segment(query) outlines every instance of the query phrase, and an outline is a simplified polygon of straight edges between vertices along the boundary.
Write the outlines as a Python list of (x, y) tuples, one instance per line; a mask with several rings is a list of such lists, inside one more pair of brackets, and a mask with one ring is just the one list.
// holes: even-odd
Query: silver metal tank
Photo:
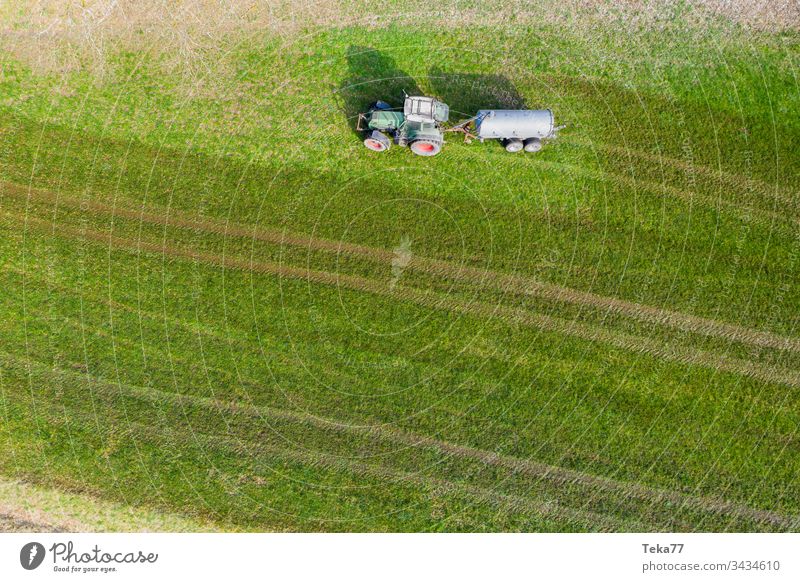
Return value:
[(475, 122), (476, 132), (479, 139), (507, 139), (516, 138), (524, 140), (530, 138), (546, 138), (551, 137), (554, 131), (554, 119), (552, 111), (548, 110), (482, 110), (478, 111)]

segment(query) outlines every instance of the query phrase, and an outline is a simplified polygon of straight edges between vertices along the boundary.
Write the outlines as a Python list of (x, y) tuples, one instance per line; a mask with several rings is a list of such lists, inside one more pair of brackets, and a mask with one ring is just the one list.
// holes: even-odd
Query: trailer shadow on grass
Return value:
[(480, 109), (526, 109), (525, 101), (512, 82), (505, 75), (489, 74), (457, 73), (446, 72), (434, 66), (429, 72), (428, 82), (435, 96), (449, 105), (451, 113), (451, 121), (456, 121), (473, 116)]
[(366, 111), (371, 104), (378, 100), (382, 100), (394, 107), (402, 108), (405, 92), (410, 95), (419, 95), (423, 93), (413, 78), (399, 68), (393, 58), (378, 50), (369, 47), (357, 46), (349, 46), (346, 55), (348, 75), (340, 84), (337, 90), (343, 111), (353, 132), (360, 135), (356, 128), (358, 113)]

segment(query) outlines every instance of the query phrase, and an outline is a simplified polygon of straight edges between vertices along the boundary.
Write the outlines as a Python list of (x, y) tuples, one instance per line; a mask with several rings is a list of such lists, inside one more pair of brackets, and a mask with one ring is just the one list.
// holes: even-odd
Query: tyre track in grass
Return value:
[[(272, 419), (305, 424), (326, 430), (332, 430), (342, 433), (359, 433), (409, 447), (418, 447), (458, 458), (474, 460), (489, 466), (500, 468), (532, 478), (544, 480), (558, 485), (576, 484), (592, 490), (641, 500), (653, 504), (677, 505), (688, 509), (735, 518), (747, 519), (786, 529), (796, 527), (796, 520), (772, 511), (752, 508), (740, 503), (705, 497), (694, 496), (677, 491), (664, 490), (633, 482), (619, 481), (613, 479), (457, 444), (427, 436), (411, 433), (385, 425), (375, 426), (362, 426), (300, 412), (288, 411), (266, 406), (246, 405), (205, 397), (182, 395), (149, 388), (126, 386), (125, 391), (154, 403), (160, 403), (165, 400), (180, 405), (198, 405), (209, 409), (247, 415), (263, 419)], [(100, 381), (84, 373), (65, 370), (69, 374), (75, 374), (94, 382)], [(16, 356), (4, 354), (6, 359), (22, 360)]]
[[(625, 498), (631, 497), (653, 504), (657, 501), (671, 505), (683, 505), (689, 509), (709, 512), (710, 505), (727, 502), (645, 487), (634, 496), (629, 487), (620, 487), (621, 482), (601, 477), (586, 478), (588, 474), (497, 453), (483, 449), (459, 445), (426, 436), (395, 429), (388, 425), (369, 426), (285, 410), (269, 406), (244, 405), (211, 397), (183, 395), (125, 384), (119, 384), (127, 392), (154, 404), (168, 401), (177, 405), (198, 405), (209, 410), (223, 411), (255, 417), (261, 420), (270, 419), (311, 426), (323, 430), (333, 430), (341, 434), (356, 433), (378, 438), (411, 448), (421, 447), (457, 458), (475, 460), (485, 465), (506, 469), (512, 473), (559, 485), (579, 484), (595, 491), (618, 494)], [(751, 519), (776, 526), (788, 527), (792, 520), (784, 520), (768, 511), (754, 510), (742, 504), (730, 503), (725, 507), (724, 514), (734, 519), (740, 518)], [(81, 375), (97, 383), (94, 391), (103, 390), (101, 381), (84, 371)], [(255, 388), (261, 385), (255, 380), (238, 377), (239, 381), (246, 381)], [(93, 328), (93, 332), (110, 338), (108, 332)], [(657, 496), (650, 495), (651, 491), (659, 491)], [(77, 374), (69, 369), (68, 374)], [(128, 340), (116, 339), (123, 343)], [(601, 484), (598, 479), (606, 481)]]
[[(382, 283), (362, 278), (289, 267), (273, 263), (259, 263), (232, 258), (225, 258), (212, 254), (171, 248), (164, 245), (117, 238), (101, 232), (63, 227), (56, 229), (72, 236), (110, 245), (130, 252), (136, 250), (196, 260), (220, 267), (284, 276), (327, 285), (339, 285), (352, 289), (393, 297), (401, 301), (410, 300), (433, 308), (448, 309), (466, 314), (501, 318), (512, 323), (530, 324), (546, 330), (566, 333), (591, 340), (605, 340), (614, 345), (630, 350), (689, 364), (699, 364), (741, 373), (767, 381), (777, 381), (796, 386), (798, 382), (797, 374), (791, 371), (777, 372), (760, 366), (753, 369), (751, 363), (719, 357), (713, 354), (685, 350), (669, 351), (649, 340), (623, 334), (615, 334), (595, 327), (545, 316), (531, 314), (521, 310), (482, 305), (477, 303), (463, 304), (451, 300), (438, 298), (433, 294), (407, 289), (391, 291)], [(53, 223), (27, 216), (28, 224), (46, 230), (52, 230), (57, 227)], [(725, 511), (728, 506), (723, 502), (713, 502), (719, 504), (715, 511)], [(782, 525), (787, 526), (792, 520), (784, 520)], [(698, 507), (683, 500), (688, 507)], [(666, 500), (670, 497), (659, 497)]]
[[(124, 421), (124, 427), (129, 435), (137, 436), (148, 443), (173, 450), (197, 449), (205, 458), (209, 449), (254, 459), (266, 459), (300, 464), (304, 466), (343, 473), (380, 482), (388, 481), (401, 486), (408, 485), (427, 492), (434, 497), (448, 495), (477, 502), (520, 515), (581, 524), (592, 530), (609, 531), (653, 531), (655, 524), (601, 514), (593, 511), (570, 507), (553, 500), (541, 501), (534, 498), (500, 492), (480, 486), (438, 478), (404, 470), (397, 470), (383, 464), (371, 464), (323, 452), (303, 450), (256, 442), (252, 440), (205, 433), (192, 427), (176, 429), (173, 419), (163, 419), (172, 422), (169, 426), (144, 424), (136, 421)], [(70, 370), (59, 369), (60, 373), (80, 376), (93, 383), (96, 390), (101, 383), (118, 392), (129, 392), (155, 403), (198, 404), (215, 410), (228, 409), (225, 404), (211, 399), (161, 392), (155, 389), (101, 381), (86, 374), (79, 374)], [(66, 414), (63, 406), (40, 402), (37, 407), (42, 412), (49, 412), (53, 418), (62, 421), (67, 418), (96, 427), (97, 419), (93, 414), (69, 408)], [(53, 367), (31, 359), (0, 352), (0, 357), (5, 363), (12, 362), (22, 366), (33, 366), (53, 372)], [(298, 415), (273, 413), (271, 417), (298, 421)], [(355, 487), (362, 490), (368, 488), (359, 482)], [(324, 428), (330, 430), (333, 425), (325, 423)], [(318, 518), (312, 521), (324, 522), (329, 520)], [(368, 431), (361, 434), (372, 436), (374, 432)], [(303, 425), (310, 424), (302, 418)]]
[[(496, 453), (468, 447), (464, 449), (481, 454), (465, 454), (448, 446), (441, 448), (438, 444), (450, 445), (446, 442), (401, 431), (394, 432), (390, 425), (367, 426), (352, 422), (335, 421), (307, 413), (290, 412), (272, 406), (242, 405), (212, 397), (178, 395), (174, 393), (157, 391), (160, 398), (153, 398), (149, 390), (129, 384), (121, 384), (112, 388), (124, 387), (126, 392), (156, 404), (162, 404), (166, 400), (182, 406), (188, 404), (219, 412), (223, 410), (235, 414), (251, 416), (259, 420), (282, 421), (347, 435), (359, 434), (372, 438), (376, 438), (411, 449), (422, 448), (445, 455), (443, 459), (475, 460), (483, 465), (510, 470), (508, 479), (513, 475), (521, 475), (533, 479), (532, 483), (549, 483), (556, 486), (578, 484), (584, 487), (584, 483), (555, 478), (543, 471), (531, 472), (530, 467), (520, 466), (510, 467), (508, 463), (487, 462), (488, 457), (500, 459)], [(648, 499), (641, 497), (636, 499), (648, 504), (647, 515), (651, 518), (649, 530), (653, 530), (655, 523), (666, 530), (674, 530), (681, 521), (673, 516), (667, 519), (654, 515), (654, 511), (665, 511), (665, 507), (657, 507)], [(123, 338), (114, 338), (106, 331), (92, 326), (91, 332), (125, 345), (135, 346), (135, 343)], [(236, 374), (236, 380), (254, 388), (264, 387), (262, 382)], [(603, 496), (606, 492), (592, 488), (591, 495), (583, 498), (591, 500), (585, 506), (595, 501), (604, 501)], [(619, 507), (626, 501), (627, 496), (613, 498)], [(173, 355), (169, 358), (186, 365), (189, 361)], [(472, 469), (461, 474), (470, 477), (480, 475)], [(75, 291), (65, 288), (59, 288), (59, 292), (67, 293)], [(93, 393), (104, 392), (103, 388), (94, 387)], [(111, 304), (107, 299), (94, 298), (94, 300)], [(76, 322), (71, 323), (79, 329), (86, 327)], [(210, 368), (218, 373), (229, 373), (221, 369)], [(731, 516), (731, 521), (736, 525), (738, 516)], [(83, 370), (87, 377), (100, 382)], [(121, 308), (135, 311), (127, 306)], [(386, 454), (382, 453), (374, 456), (381, 457)], [(506, 455), (507, 459), (517, 459)], [(554, 466), (540, 465), (546, 468)]]
[(688, 175), (695, 173), (703, 176), (721, 186), (746, 194), (757, 193), (767, 201), (775, 200), (796, 211), (800, 211), (800, 191), (791, 189), (779, 184), (773, 184), (747, 176), (700, 164), (692, 164), (685, 160), (623, 147), (605, 143), (570, 140), (570, 143), (582, 146), (591, 149), (602, 149), (617, 155), (634, 157), (658, 165), (665, 165), (684, 172)]
[(103, 244), (128, 252), (142, 252), (198, 262), (221, 268), (270, 275), (352, 290), (412, 303), (433, 309), (502, 321), (508, 324), (532, 327), (543, 331), (564, 334), (588, 341), (604, 343), (620, 349), (684, 365), (695, 365), (718, 371), (733, 373), (769, 383), (780, 383), (792, 388), (800, 388), (800, 371), (764, 365), (707, 351), (675, 345), (666, 345), (646, 337), (632, 335), (593, 325), (532, 312), (519, 308), (456, 299), (451, 297), (408, 287), (390, 287), (383, 281), (377, 281), (363, 277), (297, 267), (268, 261), (256, 261), (181, 248), (139, 240), (117, 237), (108, 232), (70, 227), (28, 216), (5, 214), (41, 231), (49, 231), (70, 238)]
[(586, 168), (575, 164), (545, 161), (540, 161), (536, 164), (573, 176), (579, 175), (598, 180), (604, 180), (623, 187), (639, 192), (648, 192), (681, 200), (690, 204), (699, 204), (710, 210), (717, 210), (721, 207), (728, 209), (740, 220), (772, 230), (779, 230), (788, 235), (793, 235), (800, 226), (800, 218), (769, 210), (748, 207), (733, 201), (722, 198), (715, 198), (702, 194), (670, 185), (622, 174), (611, 172), (607, 170)]
[[(447, 277), (504, 292), (595, 309), (648, 323), (728, 341), (748, 344), (752, 346), (800, 353), (800, 338), (789, 337), (667, 309), (565, 287), (524, 276), (491, 271), (413, 255), (405, 268), (430, 275)], [(91, 212), (157, 225), (202, 231), (211, 234), (252, 239), (278, 245), (286, 245), (337, 254), (341, 253), (365, 258), (380, 263), (390, 264), (395, 254), (388, 250), (294, 233), (190, 216), (182, 213), (148, 210), (143, 207), (139, 210), (107, 204), (96, 200), (76, 200), (48, 191), (31, 189), (0, 181), (2, 194), (20, 198), (27, 198)], [(625, 178), (630, 187), (642, 187), (638, 181)]]
[[(252, 457), (266, 450), (274, 458), (299, 462), (307, 465), (318, 465), (331, 469), (349, 469), (357, 475), (383, 478), (389, 475), (406, 475), (413, 478), (407, 480), (413, 484), (465, 493), (497, 505), (516, 508), (518, 513), (551, 517), (558, 516), (583, 517), (581, 521), (589, 525), (606, 524), (610, 531), (621, 531), (620, 527), (629, 530), (633, 522), (636, 531), (652, 531), (660, 523), (653, 521), (644, 523), (577, 508), (560, 500), (541, 501), (517, 494), (501, 493), (484, 487), (446, 479), (422, 476), (401, 469), (393, 470), (385, 465), (375, 466), (336, 454), (302, 451), (272, 444), (258, 443), (251, 438), (233, 437), (221, 437), (229, 446), (233, 446)], [(315, 416), (290, 413), (269, 407), (244, 409), (213, 398), (181, 395), (119, 382), (115, 383), (89, 375), (61, 368), (56, 371), (50, 366), (50, 372), (78, 376), (93, 384), (93, 394), (117, 395), (123, 393), (160, 406), (166, 403), (177, 406), (197, 406), (213, 412), (225, 411), (240, 415), (284, 421), (304, 427), (318, 428), (323, 432), (332, 431), (351, 437), (356, 434), (370, 439), (386, 435), (345, 424), (318, 422), (310, 422)], [(20, 357), (0, 352), (0, 360), (7, 364), (12, 361), (45, 369), (44, 363), (31, 358)], [(211, 433), (199, 432), (190, 427), (177, 431), (190, 437), (182, 440), (198, 446), (197, 437), (221, 438)], [(86, 413), (70, 408), (68, 417), (95, 424), (97, 419)], [(149, 434), (156, 435), (164, 430), (130, 420), (126, 416), (125, 426), (148, 427)], [(53, 414), (64, 419), (64, 408), (57, 408)], [(458, 477), (478, 477), (477, 473), (467, 471)], [(450, 460), (453, 456), (444, 456), (443, 460)], [(396, 442), (383, 438), (387, 442)]]
[(133, 426), (134, 433), (171, 446), (176, 442), (175, 436), (181, 438), (184, 443), (197, 445), (201, 443), (220, 450), (249, 457), (263, 457), (296, 463), (307, 466), (349, 474), (382, 482), (388, 481), (400, 485), (410, 485), (417, 489), (421, 488), (433, 496), (447, 495), (474, 500), (501, 510), (510, 510), (519, 515), (582, 524), (591, 530), (612, 532), (619, 531), (652, 531), (652, 525), (632, 520), (621, 519), (591, 511), (568, 507), (553, 501), (539, 501), (533, 498), (499, 492), (479, 486), (460, 483), (410, 472), (395, 470), (385, 466), (345, 459), (324, 453), (304, 451), (262, 444), (192, 431), (188, 433), (171, 428), (164, 430), (144, 425)]
[(33, 521), (29, 520), (26, 514), (4, 504), (0, 504), (0, 533), (66, 533), (78, 531), (72, 524), (66, 523), (54, 523), (50, 521)]

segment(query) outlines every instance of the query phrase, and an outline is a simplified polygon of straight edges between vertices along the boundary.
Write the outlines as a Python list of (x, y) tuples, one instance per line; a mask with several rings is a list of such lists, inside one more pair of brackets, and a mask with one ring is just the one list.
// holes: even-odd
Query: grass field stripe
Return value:
[[(800, 354), (800, 338), (786, 337), (767, 331), (756, 330), (676, 311), (632, 302), (544, 282), (528, 277), (481, 269), (413, 255), (406, 268), (438, 276), (447, 276), (470, 283), (489, 286), (518, 294), (602, 310), (645, 322), (725, 340), (749, 344), (758, 347), (790, 351)], [(199, 230), (214, 234), (250, 238), (261, 241), (335, 253), (344, 253), (367, 258), (376, 261), (390, 263), (393, 257), (392, 251), (372, 247), (220, 221), (195, 218), (172, 212), (124, 208), (93, 200), (80, 201), (46, 191), (29, 189), (8, 183), (2, 183), (2, 193), (24, 198), (30, 194), (32, 198), (90, 211), (94, 211), (152, 224)]]
[(266, 455), (297, 462), (369, 477), (382, 481), (387, 480), (400, 484), (411, 484), (443, 493), (471, 498), (483, 503), (511, 510), (520, 514), (582, 523), (593, 529), (600, 529), (606, 531), (615, 531), (619, 528), (628, 529), (632, 524), (635, 531), (650, 531), (653, 527), (637, 522), (631, 522), (590, 511), (572, 508), (561, 505), (554, 501), (541, 502), (532, 498), (497, 492), (486, 488), (429, 477), (414, 473), (396, 471), (382, 466), (338, 458), (327, 454), (313, 453), (277, 447), (267, 447), (252, 443), (245, 443), (224, 437), (203, 435), (212, 443), (225, 449), (248, 454)]
[[(523, 460), (513, 457), (505, 457), (509, 462), (487, 462), (487, 458), (491, 460), (499, 460), (503, 458), (493, 452), (467, 447), (467, 454), (453, 449), (450, 443), (400, 431), (394, 436), (390, 427), (363, 430), (365, 428), (327, 419), (320, 419), (312, 415), (303, 415), (270, 407), (264, 407), (237, 405), (207, 397), (187, 396), (183, 397), (166, 392), (160, 392), (166, 397), (174, 397), (176, 403), (198, 405), (214, 410), (226, 409), (238, 413), (249, 413), (263, 420), (268, 418), (312, 425), (324, 430), (332, 429), (345, 433), (360, 432), (372, 436), (376, 435), (400, 444), (412, 447), (423, 446), (431, 450), (447, 453), (450, 457), (471, 458), (493, 466), (507, 468), (514, 472), (559, 484), (568, 483), (578, 483), (573, 479), (561, 479), (551, 473), (557, 467), (540, 464), (539, 471), (531, 472), (529, 467), (521, 467), (517, 464)], [(239, 376), (238, 380), (254, 387), (260, 386), (258, 381)], [(728, 514), (733, 521), (738, 517), (753, 518), (749, 507), (744, 514)], [(148, 396), (148, 400), (152, 402), (161, 400), (154, 399), (142, 388), (135, 394), (140, 397)], [(684, 499), (676, 496), (667, 499), (670, 504), (682, 503)], [(703, 510), (703, 506), (691, 502), (687, 507)], [(95, 328), (94, 333), (108, 337), (108, 333)], [(135, 311), (126, 305), (114, 304), (119, 308)], [(653, 500), (645, 496), (632, 496), (641, 499)], [(59, 292), (68, 292), (73, 291), (62, 287)], [(129, 384), (125, 384), (125, 388), (136, 388)], [(630, 492), (625, 492), (624, 497), (631, 497)], [(117, 337), (116, 341), (127, 343)], [(218, 373), (225, 371), (214, 368)], [(772, 524), (771, 520), (761, 520)], [(389, 433), (382, 433), (388, 429)], [(453, 445), (463, 449), (460, 445)]]
[(693, 164), (681, 159), (670, 157), (666, 155), (650, 153), (612, 144), (599, 142), (579, 141), (570, 138), (570, 143), (589, 148), (606, 150), (616, 154), (633, 157), (659, 165), (665, 165), (682, 171), (689, 175), (695, 173), (700, 174), (722, 186), (733, 189), (745, 194), (756, 193), (764, 197), (766, 201), (776, 200), (800, 212), (800, 192), (783, 186), (777, 183), (773, 184), (744, 175), (728, 172), (720, 168), (714, 168), (700, 164)]
[[(191, 429), (179, 429), (174, 426), (152, 426), (128, 420), (124, 426), (131, 433), (150, 443), (175, 447), (176, 443), (184, 447), (207, 447), (253, 458), (265, 458), (301, 464), (382, 481), (390, 481), (399, 485), (406, 484), (424, 488), (432, 492), (466, 498), (523, 515), (578, 522), (591, 528), (612, 531), (627, 529), (631, 523), (627, 520), (562, 505), (553, 500), (543, 501), (512, 494), (502, 493), (483, 487), (436, 478), (406, 471), (395, 470), (386, 466), (361, 462), (317, 451), (310, 452), (234, 438), (209, 434)], [(69, 418), (95, 423), (95, 419), (91, 414), (69, 410)], [(652, 531), (652, 524), (635, 523), (634, 531)], [(60, 419), (65, 414), (62, 408), (47, 404)], [(322, 518), (313, 521), (327, 521)]]
[[(212, 400), (161, 392), (155, 389), (108, 381), (85, 374), (62, 368), (59, 372), (93, 383), (93, 392), (116, 396), (121, 392), (132, 394), (154, 404), (162, 405), (166, 402), (182, 406), (188, 405), (193, 406), (199, 405), (216, 411), (228, 409), (223, 401), (210, 406), (202, 400)], [(597, 515), (604, 521), (609, 522), (626, 523), (628, 519), (601, 516), (595, 512), (573, 508), (556, 499), (545, 502), (537, 501), (532, 505), (529, 497), (492, 491), (480, 486), (472, 486), (472, 495), (479, 494), (483, 499), (490, 493), (508, 505), (526, 508), (522, 513), (530, 513), (532, 508), (538, 511), (533, 515), (542, 515), (540, 509), (545, 508), (549, 511), (556, 507), (564, 507), (567, 512), (575, 512), (574, 515)], [(258, 443), (249, 438), (233, 437), (224, 437), (230, 443), (234, 443), (236, 447), (241, 448), (246, 445), (257, 447), (259, 451), (271, 451), (273, 457), (295, 460), (307, 465), (318, 465), (318, 452), (311, 453), (305, 452), (299, 457), (292, 458), (282, 453), (290, 450), (283, 446)], [(34, 359), (0, 353), (0, 357), (6, 364), (18, 361), (21, 366), (34, 366), (49, 374), (57, 373), (54, 369)], [(56, 417), (63, 418), (65, 414), (70, 418), (79, 418), (83, 421), (94, 423), (96, 419), (89, 413), (48, 405)], [(328, 454), (327, 459), (336, 465), (325, 464), (340, 469), (351, 470), (353, 462), (340, 456)], [(158, 435), (160, 430), (148, 425), (122, 420), (127, 425), (135, 425), (146, 429), (150, 435)], [(194, 429), (187, 428), (181, 430), (181, 434), (214, 438), (215, 435), (194, 431)], [(665, 524), (655, 521), (646, 526), (639, 524), (636, 528), (643, 531), (653, 530), (656, 524)], [(439, 489), (456, 483), (449, 480), (439, 479), (435, 481)], [(417, 484), (430, 486), (432, 479), (427, 477), (417, 481)], [(338, 430), (338, 426), (320, 424), (318, 428)], [(357, 431), (360, 435), (375, 437), (375, 432), (369, 431)], [(297, 422), (296, 414), (282, 419)], [(281, 411), (277, 411), (269, 416), (276, 418)], [(228, 410), (241, 415), (242, 410)], [(308, 427), (309, 423), (303, 420), (301, 424)], [(183, 442), (197, 439), (182, 438)], [(404, 470), (405, 475), (416, 475)], [(459, 480), (458, 485), (463, 490), (463, 484)], [(583, 520), (592, 525), (594, 522)], [(349, 434), (355, 431), (343, 431)], [(295, 455), (299, 451), (290, 451)], [(378, 475), (381, 479), (385, 475)], [(398, 474), (399, 470), (392, 473)], [(467, 473), (468, 477), (473, 475)], [(365, 474), (362, 470), (360, 474)]]
[(541, 161), (542, 165), (572, 176), (577, 174), (598, 180), (605, 180), (632, 190), (636, 192), (649, 192), (678, 199), (691, 204), (698, 203), (709, 209), (718, 210), (720, 206), (729, 208), (740, 220), (753, 223), (771, 230), (779, 229), (789, 234), (794, 234), (800, 226), (800, 218), (783, 214), (769, 210), (752, 208), (743, 205), (723, 198), (715, 198), (692, 191), (683, 189), (670, 185), (603, 170), (590, 169), (571, 164)]
[[(62, 369), (63, 373), (91, 382), (99, 389), (104, 385), (115, 391), (124, 391), (158, 405), (165, 401), (178, 405), (197, 405), (213, 410), (307, 424), (323, 430), (333, 430), (344, 433), (360, 433), (410, 447), (421, 447), (455, 457), (474, 460), (533, 478), (546, 480), (557, 484), (578, 484), (591, 490), (640, 499), (655, 504), (670, 504), (704, 512), (752, 520), (784, 528), (792, 528), (797, 520), (772, 511), (756, 509), (743, 504), (719, 499), (695, 496), (676, 491), (665, 490), (633, 482), (619, 481), (605, 477), (453, 443), (427, 436), (408, 432), (385, 425), (367, 426), (317, 416), (306, 413), (285, 410), (266, 406), (246, 405), (205, 397), (176, 394), (159, 390), (155, 388), (108, 382), (79, 371)], [(0, 357), (13, 364), (44, 367), (44, 363), (0, 351)]]
[[(203, 405), (217, 409), (222, 408), (231, 411), (312, 424), (320, 428), (349, 432), (361, 432), (411, 447), (421, 447), (438, 451), (455, 457), (477, 460), (483, 463), (534, 478), (543, 479), (559, 484), (578, 484), (592, 489), (639, 499), (654, 503), (681, 504), (687, 508), (734, 517), (740, 517), (783, 527), (790, 527), (796, 521), (773, 511), (755, 509), (748, 506), (727, 501), (688, 495), (680, 492), (663, 490), (636, 483), (619, 481), (574, 470), (448, 442), (428, 436), (410, 433), (384, 425), (367, 427), (353, 425), (305, 414), (265, 407), (222, 402), (207, 398), (202, 398)], [(168, 395), (177, 400), (198, 401), (196, 397)]]
[(775, 382), (796, 388), (800, 386), (800, 372), (792, 370), (763, 365), (702, 350), (689, 349), (679, 346), (666, 346), (648, 338), (612, 331), (597, 326), (530, 312), (519, 308), (489, 305), (475, 301), (467, 303), (434, 293), (408, 288), (390, 288), (383, 282), (356, 276), (320, 271), (263, 261), (257, 262), (229, 256), (172, 247), (162, 244), (126, 239), (98, 231), (68, 227), (28, 216), (27, 224), (77, 238), (110, 245), (129, 252), (135, 250), (193, 260), (225, 268), (274, 275), (380, 295), (429, 307), (476, 316), (498, 319), (510, 323), (530, 326), (551, 332), (561, 333), (590, 341), (598, 341), (623, 349), (686, 365), (697, 365), (716, 370), (730, 372), (767, 382)]
[[(252, 458), (263, 457), (352, 474), (377, 480), (419, 486), (441, 493), (470, 498), (497, 507), (509, 509), (519, 514), (563, 520), (577, 521), (595, 529), (599, 526), (611, 532), (629, 521), (589, 511), (564, 506), (554, 501), (540, 501), (522, 496), (498, 492), (478, 486), (454, 482), (410, 472), (395, 470), (385, 466), (356, 461), (317, 451), (311, 452), (264, 444), (228, 437), (208, 434), (194, 430), (145, 425), (137, 422), (127, 422), (126, 428), (152, 443), (162, 443), (173, 447), (176, 442), (191, 446), (204, 445)], [(637, 531), (651, 531), (651, 526), (635, 522)]]

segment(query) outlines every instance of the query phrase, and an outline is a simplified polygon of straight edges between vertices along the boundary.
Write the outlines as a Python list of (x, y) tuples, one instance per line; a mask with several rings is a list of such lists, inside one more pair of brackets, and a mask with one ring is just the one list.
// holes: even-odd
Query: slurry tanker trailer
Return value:
[(511, 152), (517, 152), (521, 150), (528, 152), (538, 152), (541, 148), (543, 139), (553, 138), (559, 128), (555, 127), (553, 112), (547, 108), (546, 110), (481, 110), (471, 122), (474, 127), (474, 133), (480, 141), (487, 139), (500, 139), (504, 144), (506, 151)]
[(476, 115), (453, 126), (448, 126), (449, 109), (447, 105), (431, 97), (415, 96), (406, 96), (402, 111), (395, 110), (383, 101), (376, 101), (366, 113), (359, 114), (357, 129), (366, 133), (364, 144), (368, 149), (378, 152), (386, 151), (394, 144), (411, 149), (413, 153), (423, 156), (434, 156), (440, 152), (444, 143), (444, 133), (451, 132), (462, 133), (469, 144), (474, 138), (482, 142), (488, 139), (500, 140), (508, 152), (537, 152), (542, 148), (543, 140), (554, 139), (564, 126), (556, 126), (552, 110), (479, 110)]

